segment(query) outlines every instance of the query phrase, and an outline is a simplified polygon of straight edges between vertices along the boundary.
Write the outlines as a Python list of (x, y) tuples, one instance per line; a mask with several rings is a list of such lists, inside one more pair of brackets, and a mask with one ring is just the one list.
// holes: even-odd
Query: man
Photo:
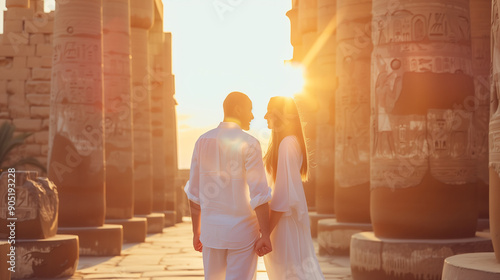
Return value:
[(270, 239), (268, 202), (271, 198), (271, 190), (268, 186), (264, 169), (259, 141), (242, 130), (249, 130), (250, 123), (253, 118), (251, 100), (244, 94), (240, 92), (231, 92), (223, 102), (224, 114), (224, 121), (216, 128), (202, 135), (196, 143), (193, 154), (190, 172), (190, 180), (184, 189), (190, 201), (191, 214), (193, 226), (193, 245), (196, 250), (203, 253), (203, 259), (205, 279), (212, 280), (227, 279), (244, 280), (256, 279), (257, 256), (256, 251), (260, 255), (268, 253), (272, 250)]

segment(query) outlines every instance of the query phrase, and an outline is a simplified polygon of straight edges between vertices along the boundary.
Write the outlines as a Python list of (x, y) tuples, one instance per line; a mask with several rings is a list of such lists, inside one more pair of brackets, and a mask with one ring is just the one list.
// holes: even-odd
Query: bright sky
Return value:
[[(297, 73), (292, 73), (284, 67), (284, 61), (292, 58), (292, 47), (290, 43), (290, 23), (285, 14), (291, 7), (291, 0), (164, 0), (164, 30), (172, 33), (173, 43), (173, 71), (176, 77), (176, 92), (178, 123), (178, 146), (179, 168), (189, 168), (191, 155), (196, 139), (204, 132), (217, 126), (223, 117), (222, 103), (226, 95), (232, 91), (243, 91), (253, 100), (253, 113), (255, 117), (251, 124), (250, 133), (259, 139), (266, 146), (269, 135), (266, 122), (263, 118), (270, 97), (278, 95), (286, 95), (290, 96), (299, 91), (297, 87)], [(54, 1), (45, 0), (46, 10), (54, 10)], [(5, 7), (5, 0), (0, 0), (0, 7)], [(3, 12), (0, 17), (3, 29)]]

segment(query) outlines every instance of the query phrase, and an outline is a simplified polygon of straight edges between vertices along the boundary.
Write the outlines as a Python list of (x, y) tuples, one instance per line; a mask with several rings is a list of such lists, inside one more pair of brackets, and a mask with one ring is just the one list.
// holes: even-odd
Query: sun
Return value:
[(280, 74), (280, 80), (282, 84), (283, 95), (287, 96), (292, 97), (297, 94), (302, 93), (304, 86), (305, 82), (305, 78), (304, 67), (299, 63), (289, 61), (285, 61), (282, 70)]

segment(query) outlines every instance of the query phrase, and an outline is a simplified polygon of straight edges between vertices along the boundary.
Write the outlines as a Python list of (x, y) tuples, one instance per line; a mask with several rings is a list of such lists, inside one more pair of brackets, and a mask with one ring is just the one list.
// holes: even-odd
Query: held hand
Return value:
[(200, 240), (199, 237), (200, 237), (199, 234), (194, 234), (193, 239), (193, 246), (196, 251), (201, 252), (202, 252), (203, 246), (203, 245)]
[(269, 238), (270, 237), (264, 237), (264, 236), (260, 238), (259, 239), (255, 244), (255, 251), (258, 256), (261, 257), (271, 252), (272, 250), (271, 242)]

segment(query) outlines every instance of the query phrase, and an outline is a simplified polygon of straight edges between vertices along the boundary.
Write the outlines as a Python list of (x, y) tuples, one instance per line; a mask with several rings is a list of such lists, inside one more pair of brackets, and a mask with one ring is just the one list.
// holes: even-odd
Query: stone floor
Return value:
[[(74, 276), (66, 279), (123, 279), (155, 280), (168, 279), (197, 280), (203, 279), (203, 270), (201, 253), (196, 252), (192, 248), (191, 224), (189, 219), (173, 227), (165, 228), (161, 234), (149, 234), (145, 243), (124, 244), (121, 256), (111, 257), (80, 257), (78, 269)], [(325, 279), (340, 279), (351, 280), (349, 257), (318, 257)], [(258, 273), (257, 280), (268, 279), (262, 258), (259, 258)], [(315, 242), (316, 250), (318, 244)]]

